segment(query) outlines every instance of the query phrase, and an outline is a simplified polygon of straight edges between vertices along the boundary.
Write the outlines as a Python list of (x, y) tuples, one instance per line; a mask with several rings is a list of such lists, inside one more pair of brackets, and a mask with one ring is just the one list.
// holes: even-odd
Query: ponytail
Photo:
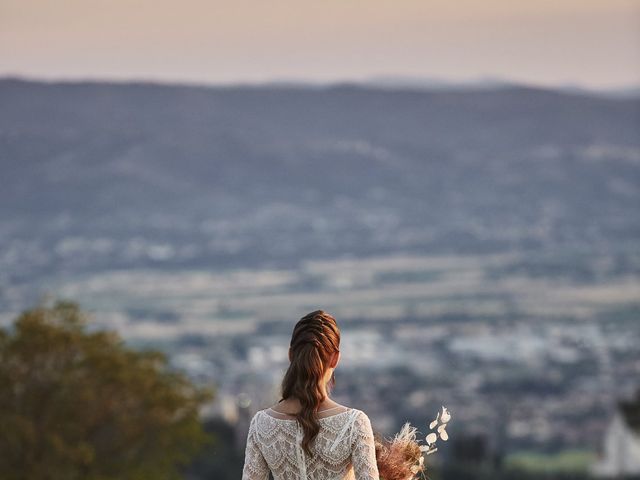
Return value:
[(302, 447), (307, 454), (311, 455), (311, 444), (319, 432), (318, 409), (325, 397), (320, 384), (330, 359), (333, 354), (339, 351), (340, 333), (334, 318), (322, 310), (318, 310), (310, 313), (301, 319), (294, 328), (290, 344), (291, 362), (282, 382), (282, 398), (286, 399), (292, 397), (300, 401), (301, 409), (296, 415), (296, 419), (303, 429)]

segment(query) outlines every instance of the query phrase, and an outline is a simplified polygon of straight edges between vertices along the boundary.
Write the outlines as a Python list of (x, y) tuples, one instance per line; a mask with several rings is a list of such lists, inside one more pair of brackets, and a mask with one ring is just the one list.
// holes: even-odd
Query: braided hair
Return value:
[(310, 446), (320, 430), (320, 424), (317, 415), (320, 404), (326, 399), (320, 383), (333, 354), (339, 352), (340, 332), (335, 320), (332, 316), (322, 310), (317, 310), (306, 315), (298, 321), (293, 330), (290, 345), (290, 354), (291, 362), (284, 376), (282, 383), (282, 399), (295, 398), (300, 402), (301, 408), (296, 415), (297, 420), (303, 429), (302, 447), (307, 454), (311, 454)]

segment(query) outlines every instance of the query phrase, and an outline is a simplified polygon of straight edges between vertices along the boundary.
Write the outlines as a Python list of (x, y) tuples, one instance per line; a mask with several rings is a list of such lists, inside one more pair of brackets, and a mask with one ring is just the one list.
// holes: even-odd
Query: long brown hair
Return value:
[(306, 315), (298, 321), (293, 330), (290, 345), (291, 362), (282, 382), (282, 400), (292, 397), (300, 402), (301, 408), (296, 417), (304, 432), (302, 447), (307, 454), (311, 454), (310, 446), (321, 428), (317, 415), (319, 406), (325, 398), (320, 383), (333, 354), (339, 352), (340, 332), (335, 320), (332, 316), (322, 310), (317, 310)]

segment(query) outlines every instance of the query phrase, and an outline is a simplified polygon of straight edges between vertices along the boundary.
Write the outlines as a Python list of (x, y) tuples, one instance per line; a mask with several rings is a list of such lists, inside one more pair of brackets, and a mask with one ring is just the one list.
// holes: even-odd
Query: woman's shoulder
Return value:
[(346, 406), (341, 406), (345, 408), (340, 411), (340, 415), (346, 419), (348, 424), (354, 425), (359, 429), (366, 429), (371, 428), (371, 423), (369, 418), (367, 414), (362, 410), (357, 408)]
[(365, 435), (368, 436), (372, 434), (372, 427), (370, 419), (368, 415), (362, 410), (356, 409), (352, 409), (353, 417), (353, 423), (356, 428), (356, 430)]
[(359, 418), (368, 419), (368, 415), (362, 410), (354, 407), (351, 407), (345, 406), (346, 411), (350, 412), (355, 418)]
[(249, 433), (253, 432), (257, 433), (260, 432), (264, 433), (272, 430), (275, 422), (280, 423), (291, 423), (289, 422), (279, 422), (277, 418), (272, 415), (268, 413), (269, 408), (265, 408), (255, 412), (251, 418), (249, 425)]
[(269, 416), (267, 412), (270, 408), (265, 408), (256, 411), (251, 418), (250, 423), (250, 427), (254, 427), (264, 419), (265, 417)]

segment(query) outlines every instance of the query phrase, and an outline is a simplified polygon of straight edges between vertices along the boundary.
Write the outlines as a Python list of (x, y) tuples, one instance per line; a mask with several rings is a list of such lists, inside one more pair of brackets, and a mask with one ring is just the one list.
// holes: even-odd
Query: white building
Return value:
[(592, 467), (592, 472), (595, 476), (604, 477), (614, 477), (628, 475), (640, 475), (640, 391), (635, 401), (629, 402), (621, 402), (605, 434), (603, 441), (603, 450), (601, 456)]

